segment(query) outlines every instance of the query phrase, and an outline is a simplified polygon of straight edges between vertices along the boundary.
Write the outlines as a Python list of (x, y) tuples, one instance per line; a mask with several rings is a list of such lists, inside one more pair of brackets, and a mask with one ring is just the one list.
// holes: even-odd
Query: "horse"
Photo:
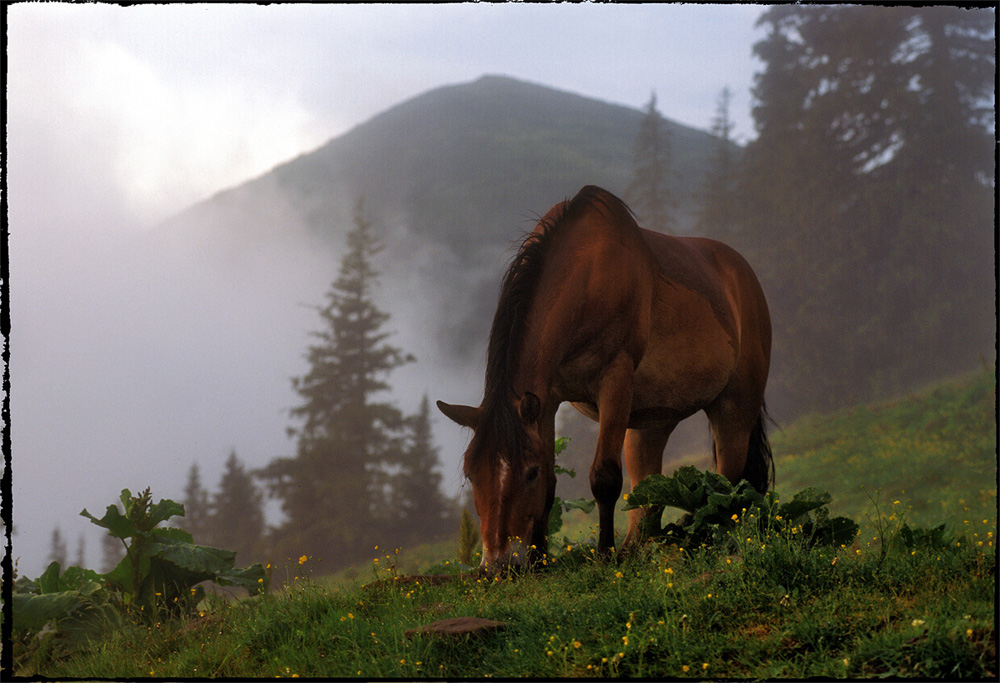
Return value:
[[(561, 403), (568, 402), (600, 425), (589, 481), (599, 512), (598, 550), (606, 557), (615, 551), (614, 506), (623, 488), (622, 455), (633, 487), (648, 475), (661, 472), (665, 444), (678, 422), (703, 409), (709, 419), (717, 471), (734, 483), (744, 477), (762, 494), (773, 480), (775, 466), (765, 431), (764, 392), (770, 364), (771, 327), (767, 302), (752, 268), (734, 249), (708, 238), (672, 236), (640, 228), (631, 209), (614, 194), (595, 186), (585, 186), (573, 198), (553, 205), (527, 236), (504, 275), (488, 341), (484, 393), (479, 407), (436, 402), (444, 416), (475, 431), (463, 458), (463, 472), (471, 483), (483, 544), (481, 568), (491, 571), (531, 564), (546, 553), (548, 520), (555, 494), (555, 414)], [(641, 544), (644, 516), (662, 514), (662, 509), (631, 509), (622, 550)]]

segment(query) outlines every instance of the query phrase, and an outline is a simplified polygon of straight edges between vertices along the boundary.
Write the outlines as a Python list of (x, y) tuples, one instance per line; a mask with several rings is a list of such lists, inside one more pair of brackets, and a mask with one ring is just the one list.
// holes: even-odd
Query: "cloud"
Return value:
[[(133, 221), (148, 223), (207, 196), (211, 192), (264, 173), (278, 163), (324, 142), (328, 136), (324, 117), (303, 104), (297, 91), (252, 70), (230, 79), (231, 71), (204, 64), (202, 72), (178, 78), (178, 66), (159, 56), (142, 53), (126, 40), (113, 40), (70, 31), (39, 31), (19, 22), (12, 26), (10, 84), (11, 121), (19, 144), (45, 150), (54, 157), (45, 173), (51, 175), (56, 165), (66, 185), (110, 183), (122, 211)], [(54, 17), (44, 15), (46, 29)]]

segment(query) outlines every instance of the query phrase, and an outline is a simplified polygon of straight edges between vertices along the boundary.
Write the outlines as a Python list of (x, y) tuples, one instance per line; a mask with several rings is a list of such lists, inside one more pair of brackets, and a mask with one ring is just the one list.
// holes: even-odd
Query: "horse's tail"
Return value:
[(762, 402), (760, 414), (750, 434), (747, 457), (742, 478), (747, 480), (759, 493), (765, 493), (774, 482), (774, 468), (773, 455), (765, 429), (765, 421), (772, 421), (766, 410), (766, 405)]

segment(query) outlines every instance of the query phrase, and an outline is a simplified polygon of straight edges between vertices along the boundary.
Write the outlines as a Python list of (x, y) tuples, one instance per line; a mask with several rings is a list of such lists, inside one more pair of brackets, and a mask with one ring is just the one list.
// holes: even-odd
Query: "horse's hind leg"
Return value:
[[(640, 429), (629, 429), (626, 433), (624, 448), (624, 457), (632, 488), (649, 475), (662, 473), (662, 458), (667, 441), (677, 423), (664, 425)], [(654, 519), (658, 521), (663, 511), (662, 507), (640, 508), (630, 510), (628, 530), (623, 546), (627, 548), (640, 545), (644, 540), (643, 522), (647, 519)]]
[[(753, 412), (745, 407), (739, 409), (724, 402), (705, 409), (709, 419), (713, 436), (717, 471), (735, 485), (746, 473), (750, 441), (756, 425), (761, 418), (761, 410), (759, 406)], [(763, 492), (767, 487), (766, 477), (764, 482), (751, 482), (759, 490)]]

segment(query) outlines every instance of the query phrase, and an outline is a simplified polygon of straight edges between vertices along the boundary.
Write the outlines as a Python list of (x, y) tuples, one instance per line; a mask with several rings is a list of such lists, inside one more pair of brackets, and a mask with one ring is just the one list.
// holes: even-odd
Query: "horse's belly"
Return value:
[(708, 306), (705, 302), (687, 313), (672, 320), (653, 321), (645, 352), (636, 370), (633, 380), (633, 413), (660, 408), (680, 414), (691, 414), (705, 407), (717, 397), (731, 380), (737, 365), (736, 343), (712, 314), (704, 310)]
[[(639, 332), (645, 339), (639, 345), (643, 350), (633, 376), (631, 410), (631, 421), (638, 423), (667, 422), (682, 419), (709, 405), (731, 381), (737, 367), (737, 342), (719, 320), (707, 299), (686, 288), (671, 286), (668, 292), (659, 292), (646, 329)], [(560, 363), (553, 378), (552, 393), (555, 400), (574, 402), (584, 414), (596, 419), (600, 388), (607, 365), (627, 347), (624, 343), (612, 347), (598, 337), (577, 345), (575, 352)]]
[[(661, 340), (647, 349), (633, 376), (630, 428), (656, 423), (677, 422), (702, 409), (713, 401), (730, 381), (735, 365), (735, 354), (727, 344), (717, 348), (710, 340), (699, 343), (675, 336), (669, 340)], [(553, 390), (559, 401), (571, 401), (580, 412), (594, 420), (598, 419), (597, 405), (601, 375), (587, 357), (578, 357), (575, 361), (561, 366)]]

